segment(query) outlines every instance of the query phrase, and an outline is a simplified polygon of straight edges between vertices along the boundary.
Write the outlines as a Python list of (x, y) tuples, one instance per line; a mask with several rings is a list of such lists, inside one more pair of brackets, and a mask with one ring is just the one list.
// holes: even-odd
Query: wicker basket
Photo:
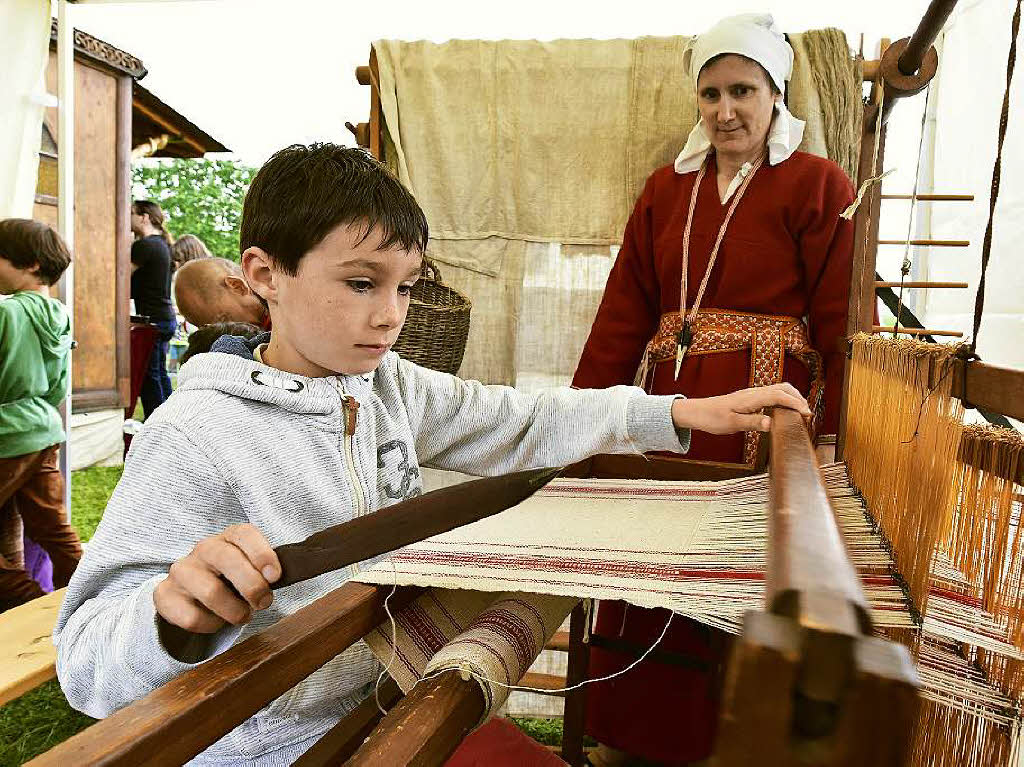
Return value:
[(421, 277), (412, 290), (408, 315), (401, 333), (393, 347), (403, 358), (427, 368), (453, 374), (457, 373), (463, 359), (470, 323), (471, 302), (459, 292), (443, 283), (440, 271), (434, 262), (425, 258)]

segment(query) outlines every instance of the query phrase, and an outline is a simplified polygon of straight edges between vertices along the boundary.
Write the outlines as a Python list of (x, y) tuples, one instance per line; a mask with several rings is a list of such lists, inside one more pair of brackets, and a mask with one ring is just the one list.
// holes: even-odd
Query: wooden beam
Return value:
[[(350, 582), (264, 630), (180, 676), (140, 700), (78, 734), (30, 762), (35, 767), (56, 767), (98, 765), (109, 767), (134, 767), (143, 764), (153, 767), (173, 767), (186, 762), (358, 640), (387, 618), (383, 606), (390, 589)], [(422, 589), (400, 589), (388, 604), (392, 610), (400, 609), (422, 593)]]
[[(877, 189), (869, 189), (854, 219), (854, 246), (850, 282), (846, 336), (851, 337), (860, 332), (869, 332), (875, 323), (877, 300), (875, 292), (877, 245), (881, 200)], [(873, 159), (877, 105), (869, 104), (864, 107), (862, 119), (860, 153), (857, 177), (857, 188), (874, 175)], [(845, 439), (851, 366), (845, 365), (843, 395), (840, 407), (840, 422), (836, 446), (836, 460), (842, 460)], [(877, 138), (879, 143), (877, 167), (884, 167), (886, 127), (883, 123)]]
[(561, 477), (580, 478), (606, 478), (651, 479), (666, 481), (714, 481), (749, 476), (758, 473), (757, 469), (741, 463), (708, 462), (658, 456), (600, 454), (568, 467), (562, 472)]
[(0, 615), (0, 694), (0, 705), (15, 699), (26, 692), (55, 677), (56, 650), (51, 639), (58, 611), (62, 602), (66, 589), (62, 588), (49, 594), (12, 608)]
[(904, 288), (968, 288), (969, 284), (965, 282), (918, 281), (908, 281), (904, 282), (892, 281), (875, 281), (875, 287)]
[(878, 326), (876, 325), (872, 327), (872, 332), (877, 334), (898, 332), (898, 333), (918, 336), (923, 335), (950, 337), (958, 338), (963, 337), (963, 333), (959, 331), (941, 330), (908, 327), (900, 326), (898, 330), (893, 326)]
[[(908, 242), (913, 246), (948, 247), (967, 247), (971, 244), (969, 240), (947, 240), (925, 239), (913, 239)], [(897, 245), (904, 246), (908, 244), (906, 240), (878, 240), (878, 245)]]
[(551, 638), (545, 646), (545, 650), (565, 652), (569, 651), (570, 639), (570, 632), (562, 631), (557, 631)]
[[(766, 606), (773, 613), (797, 619), (814, 609), (817, 613), (814, 623), (818, 630), (845, 634), (870, 633), (871, 627), (868, 605), (856, 573), (847, 556), (817, 465), (814, 452), (802, 417), (794, 410), (777, 407), (771, 413), (769, 557), (765, 586)], [(815, 595), (828, 594), (836, 609), (826, 610), (819, 602)]]
[(130, 222), (132, 199), (132, 154), (132, 81), (129, 76), (119, 77), (116, 88), (117, 108), (116, 123), (117, 127), (115, 161), (115, 208), (116, 246), (113, 254), (115, 283), (115, 363), (116, 387), (119, 393), (119, 407), (124, 408), (129, 404), (130, 395), (131, 365), (130, 334), (131, 262), (130, 255), (133, 239)]
[(371, 86), (371, 93), (369, 123), (369, 148), (371, 155), (381, 161), (385, 161), (383, 135), (385, 127), (379, 88), (379, 71), (376, 51), (371, 47), (369, 62), (369, 78)]
[[(585, 721), (587, 686), (565, 693), (561, 758), (572, 767), (582, 767), (584, 760), (583, 741)], [(565, 687), (570, 687), (581, 683), (588, 677), (589, 665), (589, 647), (584, 641), (584, 637), (587, 632), (588, 612), (584, 603), (579, 603), (570, 614), (569, 653)]]
[(957, 3), (957, 0), (932, 0), (922, 17), (916, 29), (909, 39), (904, 49), (898, 57), (898, 70), (905, 75), (913, 75), (919, 72), (924, 62), (925, 57)]
[(776, 407), (772, 412), (768, 560), (766, 576), (766, 612), (747, 612), (741, 638), (733, 644), (716, 752), (718, 767), (790, 767), (801, 762), (826, 767), (898, 767), (906, 763), (917, 709), (917, 678), (906, 647), (870, 637), (871, 624), (863, 591), (846, 554), (802, 418), (794, 411)]
[(910, 194), (882, 194), (880, 199), (887, 200), (908, 200), (915, 199), (918, 201), (973, 201), (975, 198), (973, 194), (919, 194), (915, 196)]
[(550, 694), (558, 696), (565, 696), (561, 691), (568, 686), (566, 677), (561, 676), (554, 674), (534, 672), (526, 672), (517, 684), (526, 687), (531, 687), (545, 691), (536, 694)]
[(415, 685), (398, 705), (384, 718), (354, 755), (345, 763), (346, 767), (402, 767), (409, 764), (418, 767), (433, 767), (443, 765), (465, 737), (480, 721), (484, 713), (484, 697), (478, 684), (475, 680), (463, 681), (456, 671), (449, 671)]
[(194, 148), (197, 153), (201, 156), (205, 154), (206, 148), (190, 136), (182, 134), (172, 123), (164, 118), (156, 112), (136, 100), (133, 103), (133, 110), (137, 111), (161, 127), (168, 135), (172, 136), (175, 140), (184, 142)]
[[(351, 757), (384, 716), (378, 707), (376, 695), (373, 694), (343, 719), (295, 762), (292, 767), (334, 767), (344, 762)], [(387, 712), (402, 698), (401, 690), (393, 679), (387, 678), (379, 690), (380, 703)]]
[(963, 399), (969, 406), (997, 413), (1018, 420), (1024, 420), (1024, 371), (1004, 368), (979, 362), (964, 363), (959, 361), (954, 369), (953, 394)]

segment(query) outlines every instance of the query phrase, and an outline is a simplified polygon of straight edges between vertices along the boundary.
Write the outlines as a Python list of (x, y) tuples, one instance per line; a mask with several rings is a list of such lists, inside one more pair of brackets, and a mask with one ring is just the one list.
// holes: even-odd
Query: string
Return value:
[[(617, 672), (605, 676), (588, 679), (568, 687), (552, 689), (548, 688), (540, 688), (518, 685), (511, 685), (489, 678), (484, 675), (465, 667), (457, 669), (463, 677), (468, 676), (473, 678), (480, 682), (495, 685), (513, 691), (534, 692), (549, 695), (570, 692), (596, 682), (607, 681), (627, 673), (647, 658), (657, 647), (666, 635), (675, 614), (669, 610), (669, 617), (661, 633), (655, 641), (644, 653), (625, 668)], [(413, 686), (456, 669), (444, 668), (421, 677)]]
[(388, 673), (397, 657), (397, 625), (388, 603), (397, 591), (397, 569), (393, 559), (388, 558), (388, 561), (392, 568), (393, 580), (392, 589), (384, 601), (384, 610), (390, 622), (391, 636), (391, 653), (388, 661), (377, 678), (374, 691), (375, 702), (378, 709), (382, 715), (387, 715), (387, 710), (381, 705), (379, 693), (384, 678)]
[(907, 228), (903, 261), (901, 267), (900, 285), (896, 315), (894, 320), (893, 337), (897, 337), (903, 303), (903, 294), (905, 280), (909, 273), (912, 265), (910, 257), (911, 239), (917, 206), (921, 161), (921, 156), (923, 151), (926, 125), (930, 95), (930, 84), (926, 91), (924, 107), (922, 116), (912, 195)]
[[(538, 688), (520, 685), (510, 685), (488, 677), (465, 667), (458, 669), (463, 678), (471, 677), (482, 683), (498, 686), (510, 690), (548, 694), (567, 693), (589, 684), (609, 680), (627, 673), (646, 659), (658, 646), (665, 637), (675, 615), (670, 609), (668, 619), (660, 634), (651, 646), (646, 649), (644, 653), (625, 668), (612, 674), (585, 680), (572, 686), (556, 689)], [(380, 701), (379, 691), (385, 676), (389, 674), (391, 668), (397, 658), (397, 624), (389, 605), (390, 598), (396, 593), (398, 585), (397, 569), (393, 560), (388, 558), (393, 578), (392, 589), (384, 601), (384, 610), (389, 621), (391, 641), (391, 651), (388, 661), (377, 678), (374, 692), (377, 708), (383, 714), (387, 714)], [(422, 676), (413, 686), (434, 678), (454, 669), (446, 668)]]

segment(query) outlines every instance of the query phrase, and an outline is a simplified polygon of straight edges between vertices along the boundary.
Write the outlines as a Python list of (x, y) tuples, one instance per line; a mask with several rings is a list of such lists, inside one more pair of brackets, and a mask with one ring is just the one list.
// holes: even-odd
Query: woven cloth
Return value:
[[(577, 598), (618, 599), (643, 607), (664, 607), (706, 624), (738, 634), (745, 610), (762, 609), (767, 541), (768, 479), (762, 476), (717, 482), (667, 482), (636, 480), (557, 479), (524, 503), (501, 514), (401, 549), (356, 577), (366, 583), (430, 586), (484, 592), (528, 592)], [(893, 577), (891, 559), (865, 517), (863, 504), (848, 482), (842, 463), (824, 468), (823, 475), (851, 560), (860, 574), (877, 627), (905, 627), (912, 624), (903, 594)]]
[(372, 651), (384, 664), (394, 657), (387, 669), (405, 693), (422, 677), (456, 669), (467, 679), (471, 677), (479, 681), (485, 700), (484, 720), (503, 705), (508, 696), (508, 686), (517, 684), (578, 600), (572, 598), (525, 594), (500, 594), (432, 589), (396, 615), (394, 627), (397, 647), (393, 654), (391, 621), (382, 624), (364, 638)]

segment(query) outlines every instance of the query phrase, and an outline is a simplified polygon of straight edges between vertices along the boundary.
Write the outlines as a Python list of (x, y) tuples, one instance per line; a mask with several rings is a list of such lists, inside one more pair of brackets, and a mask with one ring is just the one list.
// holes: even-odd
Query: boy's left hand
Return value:
[(676, 399), (672, 406), (672, 418), (676, 428), (687, 428), (720, 435), (743, 431), (769, 431), (771, 418), (760, 411), (767, 407), (779, 406), (790, 408), (810, 418), (811, 412), (805, 399), (795, 387), (788, 383), (781, 383), (770, 386), (750, 388), (715, 397), (691, 399)]

